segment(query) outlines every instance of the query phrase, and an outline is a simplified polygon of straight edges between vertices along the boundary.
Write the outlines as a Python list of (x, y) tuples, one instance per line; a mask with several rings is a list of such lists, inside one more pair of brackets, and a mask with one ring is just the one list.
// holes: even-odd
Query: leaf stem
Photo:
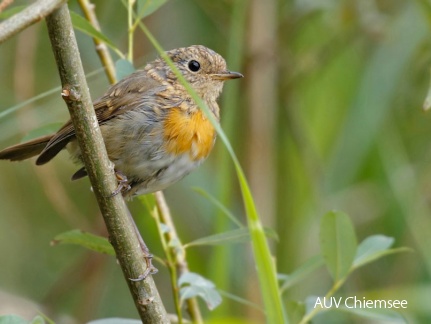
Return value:
[[(347, 277), (347, 276), (335, 282), (334, 284), (328, 292), (324, 297), (325, 299), (333, 296), (336, 292), (344, 283)], [(299, 324), (306, 324), (311, 321), (311, 319), (324, 309), (316, 307), (302, 318)]]

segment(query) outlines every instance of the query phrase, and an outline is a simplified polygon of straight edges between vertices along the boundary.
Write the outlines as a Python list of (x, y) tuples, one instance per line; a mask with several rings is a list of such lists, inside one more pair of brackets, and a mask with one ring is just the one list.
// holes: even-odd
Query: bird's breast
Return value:
[(213, 126), (200, 109), (197, 109), (192, 112), (184, 110), (180, 108), (171, 108), (167, 114), (163, 128), (165, 143), (165, 148), (167, 152), (176, 155), (187, 153), (192, 161), (198, 161), (206, 158), (209, 154), (214, 144), (215, 136), (215, 130)]

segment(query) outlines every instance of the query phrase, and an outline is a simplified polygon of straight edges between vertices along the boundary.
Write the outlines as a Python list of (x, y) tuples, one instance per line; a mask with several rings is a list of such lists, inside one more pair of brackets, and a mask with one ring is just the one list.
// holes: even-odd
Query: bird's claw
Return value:
[(148, 276), (148, 275), (152, 275), (157, 273), (158, 271), (159, 270), (152, 265), (152, 261), (153, 255), (151, 254), (149, 254), (143, 257), (145, 258), (147, 267), (143, 274), (139, 275), (139, 277), (137, 278), (130, 278), (128, 279), (134, 282), (145, 280)]
[(113, 197), (117, 195), (122, 192), (126, 192), (130, 190), (131, 188), (126, 175), (125, 175), (120, 171), (115, 170), (115, 175), (117, 179), (118, 185), (116, 189), (111, 193), (109, 197)]

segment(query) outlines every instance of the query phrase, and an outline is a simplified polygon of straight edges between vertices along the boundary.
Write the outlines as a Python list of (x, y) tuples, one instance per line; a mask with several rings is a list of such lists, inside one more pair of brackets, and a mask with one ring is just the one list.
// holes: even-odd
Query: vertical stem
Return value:
[[(179, 293), (179, 289), (177, 286), (177, 281), (180, 276), (185, 273), (190, 272), (186, 258), (186, 251), (182, 245), (175, 228), (169, 208), (164, 197), (163, 193), (160, 191), (154, 194), (156, 200), (156, 204), (159, 210), (160, 218), (160, 222), (165, 224), (170, 230), (165, 234), (167, 238), (168, 242), (177, 242), (170, 250), (165, 250), (167, 255), (172, 254), (171, 260), (173, 259), (170, 264), (173, 268), (172, 272), (179, 273), (172, 279), (176, 281), (171, 283), (177, 290), (177, 294)], [(203, 323), (202, 316), (196, 298), (190, 298), (186, 300), (187, 306), (187, 310), (193, 322), (194, 323), (199, 324)]]
[[(161, 213), (164, 212), (160, 207), (160, 203), (156, 201), (156, 206), (152, 207), (151, 205), (152, 210), (150, 210), (152, 215), (155, 220), (160, 238), (163, 250), (165, 253), (167, 261), (167, 265), (170, 275), (173, 296), (174, 302), (179, 324), (182, 324), (182, 314), (179, 294), (178, 279), (177, 281), (178, 276), (173, 253), (171, 253), (171, 248), (169, 245), (169, 239), (165, 233), (162, 227), (163, 224), (168, 226), (162, 222), (161, 217)], [(156, 198), (156, 193), (153, 197)], [(161, 191), (159, 194), (163, 195)], [(171, 227), (169, 230), (172, 231)]]
[(67, 5), (63, 5), (46, 19), (52, 47), (63, 86), (62, 94), (68, 106), (76, 135), (82, 154), (85, 166), (107, 228), (111, 243), (115, 250), (117, 258), (122, 269), (141, 319), (145, 323), (169, 323), (166, 312), (151, 276), (144, 280), (136, 282), (129, 279), (138, 277), (147, 270), (140, 244), (135, 232), (134, 224), (128, 214), (127, 208), (123, 198), (119, 195), (112, 197), (111, 193), (115, 190), (117, 185), (113, 170), (113, 165), (108, 158), (88, 89)]
[(133, 6), (135, 2), (135, 0), (128, 0), (128, 60), (133, 63), (133, 38), (135, 27), (134, 29), (133, 22)]
[[(112, 84), (116, 82), (115, 66), (106, 44), (101, 41), (97, 38), (92, 38), (95, 45), (97, 53), (105, 69), (110, 83)], [(95, 5), (88, 0), (78, 0), (80, 6), (83, 11), (86, 18), (92, 25), (96, 30), (100, 31), (100, 26), (94, 11)]]

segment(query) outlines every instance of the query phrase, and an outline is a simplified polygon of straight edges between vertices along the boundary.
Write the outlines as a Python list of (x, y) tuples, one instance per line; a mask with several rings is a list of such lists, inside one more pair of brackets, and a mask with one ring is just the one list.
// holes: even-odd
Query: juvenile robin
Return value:
[[(181, 179), (202, 163), (208, 156), (213, 147), (216, 136), (215, 129), (199, 108), (165, 61), (160, 57), (141, 70), (134, 73), (110, 87), (105, 95), (95, 101), (94, 106), (109, 158), (115, 165), (115, 169), (119, 178), (126, 183), (127, 190), (123, 190), (123, 196), (127, 197), (154, 192), (165, 188)], [(188, 47), (175, 49), (167, 52), (169, 57), (209, 108), (215, 119), (219, 120), (220, 113), (217, 100), (222, 90), (224, 81), (244, 77), (239, 73), (227, 70), (226, 63), (222, 56), (200, 44)], [(12, 146), (0, 151), (0, 159), (19, 161), (38, 155), (36, 165), (43, 165), (56, 156), (62, 149), (67, 148), (75, 162), (82, 163), (82, 159), (72, 123), (68, 121), (57, 133)], [(72, 181), (83, 177), (88, 174), (83, 166), (72, 177)]]

